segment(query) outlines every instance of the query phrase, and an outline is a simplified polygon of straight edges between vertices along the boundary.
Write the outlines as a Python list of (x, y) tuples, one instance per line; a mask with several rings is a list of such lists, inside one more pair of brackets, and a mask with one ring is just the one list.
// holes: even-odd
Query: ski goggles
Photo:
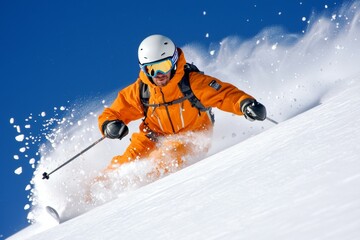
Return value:
[(143, 72), (149, 77), (156, 77), (158, 73), (166, 74), (173, 69), (178, 59), (178, 51), (175, 47), (175, 50), (173, 56), (168, 58), (163, 59), (159, 61), (143, 64), (139, 64)]
[(152, 63), (146, 64), (141, 65), (141, 68), (146, 75), (150, 77), (156, 77), (158, 73), (166, 74), (173, 69), (174, 65), (171, 58), (167, 58), (167, 59)]

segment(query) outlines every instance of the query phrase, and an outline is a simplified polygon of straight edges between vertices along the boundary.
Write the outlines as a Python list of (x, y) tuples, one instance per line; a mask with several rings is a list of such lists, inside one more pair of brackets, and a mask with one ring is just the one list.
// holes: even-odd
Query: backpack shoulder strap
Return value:
[(185, 73), (182, 79), (178, 84), (179, 87), (181, 91), (184, 95), (184, 97), (188, 99), (191, 103), (193, 107), (195, 107), (201, 111), (206, 111), (210, 110), (210, 108), (206, 108), (194, 94), (191, 88), (190, 83), (189, 76), (190, 72), (198, 72), (203, 74), (194, 64), (186, 63), (186, 65), (184, 67)]
[(186, 72), (198, 72), (202, 74), (204, 74), (204, 72), (199, 70), (196, 65), (195, 65), (191, 63), (186, 63), (184, 66), (185, 73)]
[(140, 100), (142, 104), (144, 112), (144, 116), (146, 117), (147, 116), (148, 106), (149, 108), (149, 103), (150, 93), (148, 85), (141, 81), (140, 82)]

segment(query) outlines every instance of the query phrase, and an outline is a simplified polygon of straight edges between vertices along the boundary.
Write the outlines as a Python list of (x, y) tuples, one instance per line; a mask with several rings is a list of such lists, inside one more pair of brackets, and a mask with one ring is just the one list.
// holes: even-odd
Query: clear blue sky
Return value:
[[(8, 120), (13, 117), (16, 124), (24, 126), (30, 114), (37, 115), (43, 112), (53, 112), (53, 107), (66, 106), (80, 98), (105, 95), (123, 87), (136, 79), (139, 70), (137, 60), (137, 48), (142, 39), (151, 34), (159, 33), (169, 36), (179, 47), (191, 43), (198, 43), (206, 49), (213, 44), (217, 44), (227, 36), (237, 36), (244, 39), (251, 38), (266, 27), (281, 26), (286, 32), (300, 33), (307, 28), (307, 22), (302, 20), (303, 16), (309, 19), (313, 12), (318, 14), (323, 13), (329, 16), (342, 5), (343, 1), (329, 0), (298, 0), (286, 1), (282, 0), (214, 1), (203, 0), (191, 1), (117, 1), (73, 0), (55, 1), (1, 0), (0, 5), (0, 77), (2, 85), (0, 89), (1, 106), (0, 123), (0, 175), (1, 181), (0, 214), (0, 240), (22, 229), (28, 224), (26, 217), (28, 212), (23, 209), (28, 200), (25, 188), (32, 176), (33, 170), (28, 163), (30, 158), (35, 157), (39, 142), (23, 153), (18, 150), (25, 144), (14, 139), (18, 134)], [(32, 136), (41, 135), (40, 128), (32, 127), (31, 132)], [(24, 172), (20, 175), (14, 174), (14, 170), (21, 166)], [(20, 160), (14, 160), (14, 155), (19, 155)]]

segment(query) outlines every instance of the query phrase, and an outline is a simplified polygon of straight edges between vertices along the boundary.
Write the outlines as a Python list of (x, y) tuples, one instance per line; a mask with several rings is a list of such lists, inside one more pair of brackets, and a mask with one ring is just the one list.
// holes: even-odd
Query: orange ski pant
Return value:
[[(111, 161), (106, 170), (113, 170), (121, 165), (135, 160), (150, 157), (148, 158), (154, 159), (158, 163), (158, 167), (162, 168), (166, 168), (166, 160), (169, 159), (175, 160), (180, 167), (183, 163), (182, 156), (193, 153), (195, 150), (195, 145), (191, 143), (184, 143), (181, 141), (176, 140), (162, 141), (158, 149), (157, 147), (157, 143), (149, 138), (147, 137), (145, 133), (134, 133), (131, 138), (131, 142), (123, 154), (124, 155), (115, 156)], [(174, 164), (174, 162), (171, 163)]]

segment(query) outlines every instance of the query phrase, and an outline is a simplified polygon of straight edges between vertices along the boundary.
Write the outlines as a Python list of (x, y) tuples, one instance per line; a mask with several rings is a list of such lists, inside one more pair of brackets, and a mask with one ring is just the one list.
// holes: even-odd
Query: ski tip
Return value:
[(48, 214), (59, 223), (60, 223), (60, 217), (58, 213), (54, 208), (50, 206), (46, 206), (46, 208), (45, 208)]

